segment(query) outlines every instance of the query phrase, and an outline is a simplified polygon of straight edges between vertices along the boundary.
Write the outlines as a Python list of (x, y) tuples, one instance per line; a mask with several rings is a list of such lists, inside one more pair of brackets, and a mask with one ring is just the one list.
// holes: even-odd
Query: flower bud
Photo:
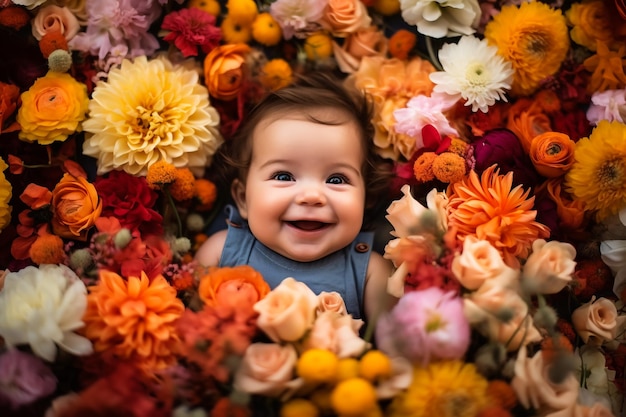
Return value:
[(50, 71), (57, 72), (67, 72), (70, 68), (72, 64), (72, 58), (69, 52), (65, 50), (61, 49), (56, 49), (49, 55), (48, 60), (48, 64)]
[(188, 215), (186, 221), (187, 229), (191, 232), (197, 232), (201, 231), (204, 227), (204, 221), (201, 215), (200, 215), (196, 213), (193, 213)]
[(70, 256), (70, 266), (75, 270), (84, 270), (91, 265), (93, 261), (91, 255), (87, 249), (83, 248), (84, 249), (79, 249), (73, 252)]
[(180, 254), (182, 254), (188, 252), (191, 248), (191, 243), (189, 239), (185, 237), (180, 237), (175, 240), (174, 244), (172, 249), (176, 252)]
[(123, 228), (117, 232), (114, 238), (114, 244), (117, 249), (123, 249), (129, 244), (132, 239), (131, 231), (125, 228)]

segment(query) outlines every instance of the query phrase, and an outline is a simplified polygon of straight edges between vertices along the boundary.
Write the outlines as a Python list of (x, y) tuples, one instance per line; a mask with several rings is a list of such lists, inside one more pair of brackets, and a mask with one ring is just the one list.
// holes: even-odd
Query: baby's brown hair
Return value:
[(334, 108), (342, 111), (358, 127), (364, 154), (364, 161), (361, 169), (363, 174), (366, 191), (364, 222), (364, 228), (368, 227), (373, 218), (385, 204), (391, 178), (390, 164), (377, 154), (373, 143), (374, 129), (372, 122), (372, 106), (363, 93), (347, 86), (337, 77), (327, 73), (320, 72), (305, 76), (298, 76), (292, 84), (267, 94), (250, 112), (243, 123), (232, 138), (226, 140), (214, 156), (212, 167), (217, 176), (215, 180), (222, 190), (229, 190), (233, 180), (238, 179), (245, 184), (247, 174), (252, 158), (252, 142), (254, 131), (261, 121), (273, 116), (278, 118), (281, 113), (300, 113), (312, 122), (328, 125), (341, 124), (336, 120), (322, 120), (311, 115), (312, 110)]

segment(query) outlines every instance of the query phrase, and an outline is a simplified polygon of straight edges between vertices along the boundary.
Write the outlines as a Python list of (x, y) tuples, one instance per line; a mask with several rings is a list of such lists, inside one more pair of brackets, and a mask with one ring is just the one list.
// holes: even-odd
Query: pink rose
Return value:
[(347, 309), (344, 300), (338, 292), (328, 292), (322, 291), (318, 296), (318, 306), (317, 311), (320, 312), (329, 311), (338, 313), (343, 315), (347, 314)]
[(387, 39), (382, 32), (375, 26), (370, 26), (358, 30), (347, 37), (341, 46), (337, 43), (333, 41), (333, 52), (339, 68), (343, 72), (349, 74), (356, 72), (360, 65), (361, 59), (366, 56), (385, 55), (387, 51)]
[(368, 13), (366, 6), (359, 0), (328, 0), (321, 23), (331, 31), (334, 36), (340, 37), (344, 37), (351, 33), (356, 32), (358, 29), (370, 26), (371, 22), (371, 18)]
[(235, 375), (234, 385), (237, 390), (252, 394), (258, 394), (277, 397), (291, 389), (295, 389), (303, 381), (293, 378), (295, 366), (297, 361), (297, 354), (293, 345), (289, 344), (285, 345), (262, 343), (253, 343), (246, 350), (242, 362)]
[(328, 350), (336, 353), (339, 358), (354, 357), (359, 356), (371, 345), (359, 337), (358, 330), (363, 325), (363, 320), (355, 320), (349, 315), (343, 315), (330, 311), (319, 313), (311, 330), (303, 343), (303, 348), (306, 350), (314, 348), (319, 348)]
[(571, 373), (560, 383), (553, 382), (549, 374), (549, 364), (545, 362), (541, 351), (536, 352), (532, 358), (527, 357), (527, 350), (525, 346), (519, 349), (514, 368), (515, 375), (511, 382), (511, 386), (515, 392), (521, 405), (528, 409), (532, 408), (536, 411), (546, 410), (546, 412), (538, 412), (537, 415), (543, 415), (572, 408), (577, 402), (579, 390), (579, 385), (576, 377)]
[(254, 310), (258, 312), (257, 326), (272, 340), (276, 342), (286, 341), (291, 342), (296, 341), (302, 337), (308, 329), (312, 327), (315, 317), (315, 313), (318, 306), (318, 298), (306, 284), (297, 281), (291, 277), (286, 278), (263, 299), (254, 304)]
[(499, 251), (487, 241), (478, 239), (470, 235), (464, 240), (462, 253), (455, 256), (450, 268), (462, 286), (470, 290), (477, 290), (487, 281), (498, 277), (504, 274), (509, 275), (513, 278), (518, 277), (518, 271), (511, 268), (505, 264)]
[(576, 265), (574, 259), (576, 255), (576, 250), (571, 244), (554, 241), (547, 242), (543, 239), (536, 239), (532, 245), (532, 252), (524, 265), (522, 275), (525, 282), (529, 284), (529, 289), (536, 293), (547, 294), (554, 294), (560, 291), (571, 281)]
[(572, 323), (576, 331), (583, 341), (585, 343), (600, 345), (605, 342), (614, 340), (616, 336), (618, 327), (618, 313), (615, 304), (608, 299), (602, 297), (597, 299), (593, 295), (591, 301), (577, 308), (572, 314)]
[(69, 41), (77, 34), (80, 29), (79, 22), (73, 13), (68, 8), (50, 5), (39, 9), (35, 17), (32, 21), (32, 34), (38, 41), (47, 33), (59, 31)]

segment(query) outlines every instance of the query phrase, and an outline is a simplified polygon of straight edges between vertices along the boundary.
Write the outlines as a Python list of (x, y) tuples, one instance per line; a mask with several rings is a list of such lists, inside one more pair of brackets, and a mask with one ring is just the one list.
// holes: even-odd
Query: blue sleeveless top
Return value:
[(300, 262), (289, 259), (271, 250), (256, 239), (251, 233), (245, 220), (241, 218), (235, 206), (230, 205), (226, 207), (228, 219), (228, 233), (219, 263), (220, 267), (230, 267), (240, 265), (249, 265), (260, 273), (272, 289), (279, 285), (288, 276), (306, 284), (315, 293), (336, 291), (343, 297), (348, 313), (357, 319), (364, 319), (363, 306), (365, 280), (374, 237), (374, 232), (361, 232), (353, 242), (346, 247), (319, 260), (310, 262)]

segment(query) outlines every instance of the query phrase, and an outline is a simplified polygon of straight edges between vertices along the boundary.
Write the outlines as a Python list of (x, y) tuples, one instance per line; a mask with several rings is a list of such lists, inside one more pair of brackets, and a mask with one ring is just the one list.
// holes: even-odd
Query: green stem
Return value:
[(168, 187), (166, 185), (164, 188), (163, 186), (163, 191), (167, 198), (176, 219), (177, 223), (178, 230), (177, 237), (182, 237), (182, 222), (176, 207), (175, 203), (171, 194)]
[(430, 36), (426, 36), (426, 45), (430, 59), (431, 62), (435, 68), (439, 71), (443, 71), (443, 68), (434, 50), (432, 42), (432, 38)]

